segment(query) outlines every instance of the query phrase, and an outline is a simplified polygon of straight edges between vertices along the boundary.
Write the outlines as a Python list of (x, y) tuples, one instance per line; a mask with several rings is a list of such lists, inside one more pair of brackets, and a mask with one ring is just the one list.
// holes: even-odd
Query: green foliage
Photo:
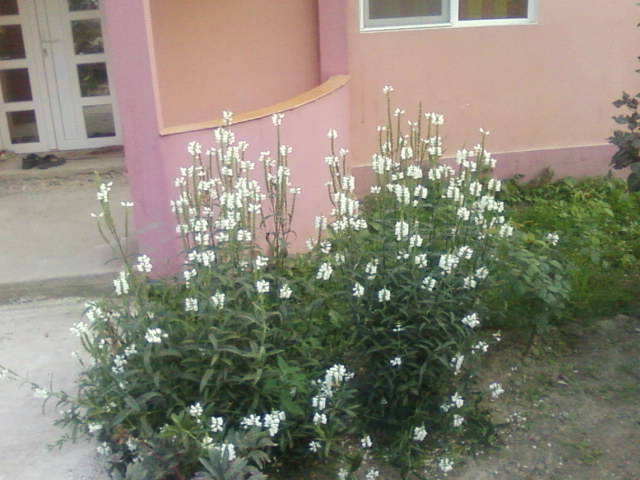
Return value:
[[(619, 169), (627, 167), (631, 167), (631, 172), (627, 179), (629, 191), (640, 191), (640, 114), (639, 109), (640, 92), (634, 96), (624, 92), (622, 97), (612, 103), (617, 108), (626, 107), (627, 112), (614, 117), (613, 118), (617, 124), (625, 128), (621, 130), (615, 130), (609, 140), (609, 142), (618, 148), (611, 161), (614, 168)], [(635, 71), (640, 73), (640, 69)]]
[[(288, 146), (280, 144), (280, 114), (272, 118), (277, 130), (277, 157), (262, 156), (265, 189), (250, 175), (254, 165), (243, 157), (247, 146), (225, 127), (215, 131), (217, 146), (203, 155), (201, 145), (189, 144), (193, 162), (176, 180), (177, 200), (171, 203), (184, 247), (185, 265), (182, 278), (165, 281), (150, 280), (151, 260), (142, 254), (114, 280), (115, 296), (87, 305), (86, 320), (73, 327), (85, 349), (77, 394), (53, 393), (65, 413), (60, 422), (78, 433), (98, 436), (100, 453), (109, 456), (120, 479), (260, 480), (267, 474), (286, 478), (291, 469), (321, 464), (340, 468), (339, 478), (354, 479), (363, 473), (364, 460), (374, 451), (398, 467), (404, 479), (421, 469), (425, 450), (445, 451), (452, 440), (471, 448), (494, 437), (476, 380), (476, 368), (495, 337), (482, 326), (507, 323), (537, 334), (562, 311), (567, 293), (566, 281), (550, 243), (533, 233), (519, 233), (505, 216), (504, 203), (494, 197), (503, 184), (489, 175), (495, 161), (485, 147), (486, 131), (479, 146), (456, 153), (455, 168), (442, 162), (441, 115), (421, 113), (405, 134), (401, 129), (403, 111), (392, 112), (388, 95), (388, 125), (379, 129), (379, 151), (372, 160), (376, 181), (363, 206), (355, 196), (355, 179), (346, 172), (346, 151), (336, 152), (332, 130), (328, 189), (334, 209), (331, 219), (317, 218), (318, 237), (309, 241), (310, 252), (292, 257), (287, 254), (297, 190), (289, 184)], [(101, 232), (118, 237), (109, 206), (109, 185), (102, 184), (98, 196), (103, 211)], [(438, 462), (443, 473), (451, 468), (448, 456)], [(498, 395), (502, 388), (494, 382), (491, 394)]]
[(560, 237), (555, 254), (565, 264), (569, 285), (569, 308), (562, 314), (564, 318), (585, 318), (622, 311), (637, 300), (637, 285), (640, 265), (640, 196), (636, 193), (629, 193), (621, 180), (609, 177), (578, 180), (568, 178), (555, 182), (546, 181), (523, 184), (515, 180), (506, 185), (503, 198), (511, 208), (513, 221), (520, 226), (522, 231), (538, 234), (555, 231)]

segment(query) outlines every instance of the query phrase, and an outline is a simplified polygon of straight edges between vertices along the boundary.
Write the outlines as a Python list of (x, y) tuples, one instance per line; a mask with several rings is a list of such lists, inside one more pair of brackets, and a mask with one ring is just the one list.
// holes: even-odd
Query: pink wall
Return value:
[[(359, 32), (358, 0), (348, 0), (348, 31), (350, 74), (352, 78), (352, 137), (353, 165), (367, 164), (376, 142), (376, 126), (384, 121), (384, 104), (381, 88), (388, 84), (395, 86), (394, 101), (410, 114), (415, 114), (417, 102), (422, 100), (425, 110), (445, 113), (444, 138), (448, 153), (452, 154), (459, 148), (477, 143), (479, 126), (490, 130), (489, 149), (494, 152), (512, 152), (605, 144), (614, 126), (611, 117), (615, 110), (610, 103), (624, 90), (638, 90), (639, 77), (634, 72), (640, 37), (640, 30), (635, 27), (639, 11), (632, 1), (612, 3), (608, 0), (585, 0), (539, 1), (539, 23), (531, 25), (428, 29), (378, 32)], [(539, 168), (541, 159), (538, 155), (535, 163), (520, 162), (523, 168)], [(569, 162), (580, 168), (580, 155), (570, 155)]]
[[(181, 265), (180, 246), (175, 231), (175, 221), (168, 202), (176, 197), (176, 191), (173, 182), (179, 167), (189, 165), (191, 160), (186, 150), (187, 143), (196, 139), (206, 147), (212, 143), (212, 137), (210, 129), (162, 136), (158, 132), (154, 75), (149, 4), (156, 0), (127, 0), (127, 2), (105, 2), (106, 30), (112, 58), (113, 79), (120, 94), (118, 100), (121, 113), (125, 153), (132, 193), (135, 203), (135, 219), (140, 251), (151, 256), (156, 274), (174, 273)], [(313, 217), (319, 214), (328, 215), (330, 209), (324, 184), (329, 179), (323, 157), (330, 151), (326, 132), (333, 127), (340, 132), (338, 147), (349, 146), (349, 88), (343, 86), (315, 100), (288, 111), (282, 127), (282, 140), (294, 149), (290, 163), (293, 184), (302, 188), (302, 194), (297, 202), (294, 247), (300, 249), (313, 230)], [(246, 158), (256, 158), (261, 151), (274, 149), (275, 136), (269, 116), (235, 125), (233, 129), (238, 140), (246, 140), (251, 144)]]
[(222, 110), (244, 112), (280, 102), (320, 84), (317, 0), (281, 0), (267, 2), (263, 0), (151, 0), (150, 5), (161, 109), (161, 124), (165, 127), (205, 121), (219, 118)]

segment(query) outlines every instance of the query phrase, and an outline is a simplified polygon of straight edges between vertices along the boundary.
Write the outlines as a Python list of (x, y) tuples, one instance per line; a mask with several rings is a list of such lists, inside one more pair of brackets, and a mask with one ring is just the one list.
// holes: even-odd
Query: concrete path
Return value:
[(17, 372), (23, 378), (16, 381), (0, 380), (0, 480), (106, 480), (108, 476), (100, 464), (95, 443), (84, 440), (76, 444), (67, 444), (61, 449), (49, 450), (47, 446), (59, 439), (63, 431), (52, 424), (58, 413), (53, 402), (48, 403), (43, 415), (42, 400), (35, 398), (29, 382), (34, 382), (47, 386), (52, 384), (54, 389), (72, 390), (79, 368), (78, 362), (70, 355), (73, 350), (80, 350), (80, 342), (68, 329), (80, 319), (85, 299), (76, 298), (58, 299), (34, 300), (0, 306), (0, 364)]
[[(112, 274), (122, 269), (119, 256), (100, 236), (92, 212), (98, 212), (96, 172), (107, 181), (114, 181), (111, 196), (112, 213), (119, 228), (123, 231), (125, 212), (120, 203), (130, 199), (129, 190), (122, 157), (94, 159), (69, 160), (65, 165), (45, 170), (20, 170), (18, 156), (0, 163), (0, 270), (0, 304), (17, 300), (21, 297), (39, 295), (54, 297), (104, 293), (105, 287), (110, 287)], [(130, 241), (131, 253), (136, 251), (135, 245)]]

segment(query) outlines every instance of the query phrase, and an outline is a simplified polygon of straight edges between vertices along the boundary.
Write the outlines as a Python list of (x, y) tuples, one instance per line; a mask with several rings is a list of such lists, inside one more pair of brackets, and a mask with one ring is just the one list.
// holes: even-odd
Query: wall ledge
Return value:
[[(350, 75), (334, 75), (320, 85), (301, 94), (289, 99), (270, 106), (254, 110), (233, 116), (233, 125), (271, 116), (273, 114), (292, 110), (313, 102), (321, 98), (330, 94), (346, 85), (350, 79)], [(221, 117), (215, 120), (160, 128), (160, 135), (163, 136), (189, 132), (216, 128), (224, 125), (224, 121)]]

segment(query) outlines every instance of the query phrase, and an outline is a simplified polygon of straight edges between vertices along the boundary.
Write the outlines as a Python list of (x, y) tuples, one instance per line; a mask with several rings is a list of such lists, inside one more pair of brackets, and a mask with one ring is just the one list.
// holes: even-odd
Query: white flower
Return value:
[(422, 268), (426, 268), (428, 265), (428, 255), (424, 253), (420, 254), (419, 254), (414, 257), (414, 262), (418, 267)]
[(285, 420), (286, 417), (284, 411), (273, 411), (270, 413), (264, 415), (263, 423), (264, 427), (268, 430), (271, 437), (275, 436), (278, 432), (280, 423)]
[(368, 471), (365, 476), (365, 480), (376, 480), (379, 476), (380, 474), (378, 470), (371, 468), (373, 469), (368, 470)]
[(106, 456), (111, 454), (112, 452), (110, 447), (107, 442), (103, 442), (97, 447), (96, 448), (97, 453), (100, 455)]
[(193, 141), (188, 143), (187, 150), (190, 155), (194, 156), (202, 153), (202, 147), (200, 143), (195, 141)]
[(209, 429), (214, 433), (216, 433), (220, 432), (224, 430), (224, 418), (220, 417), (211, 417), (211, 421), (209, 425)]
[(316, 412), (313, 417), (313, 423), (317, 425), (322, 424), (326, 424), (327, 422), (327, 418), (326, 414)]
[(378, 298), (379, 302), (385, 302), (390, 301), (391, 293), (388, 289), (384, 288), (378, 291)]
[(453, 419), (453, 425), (454, 427), (458, 427), (461, 426), (464, 421), (464, 417), (461, 416), (457, 414), (454, 414)]
[(504, 390), (501, 385), (500, 383), (494, 382), (489, 385), (489, 389), (491, 393), (491, 395), (493, 399), (497, 399), (503, 392), (504, 394)]
[(225, 294), (219, 291), (215, 291), (217, 292), (212, 296), (211, 297), (211, 301), (214, 307), (220, 310), (224, 307), (225, 299)]
[(377, 185), (375, 185), (370, 187), (370, 193), (373, 194), (379, 194), (381, 191), (381, 187)]
[(338, 135), (336, 130), (334, 129), (330, 129), (327, 134), (327, 137), (331, 139), (336, 139)]
[(94, 423), (90, 423), (86, 426), (88, 427), (88, 432), (91, 434), (99, 431), (103, 428), (101, 424)]
[(158, 328), (149, 328), (145, 334), (145, 338), (148, 343), (157, 343), (157, 344), (161, 343), (163, 338), (167, 338), (168, 334), (163, 331), (162, 329)]
[(258, 255), (255, 259), (255, 266), (257, 270), (259, 270), (267, 266), (269, 262), (269, 258), (267, 257)]
[(329, 280), (333, 272), (331, 265), (325, 262), (325, 263), (321, 264), (318, 271), (316, 275), (316, 279), (321, 280)]
[(332, 246), (331, 242), (325, 240), (325, 241), (320, 242), (320, 249), (323, 254), (329, 254), (331, 250)]
[(506, 225), (501, 225), (499, 230), (498, 232), (499, 236), (503, 238), (507, 238), (512, 236), (514, 231), (513, 227), (511, 225), (505, 224)]
[(440, 469), (443, 473), (447, 473), (450, 472), (453, 468), (453, 463), (449, 458), (445, 457), (444, 457), (439, 460), (438, 465)]
[(383, 92), (385, 95), (390, 93), (394, 91), (394, 90), (393, 86), (389, 85), (385, 85), (383, 88)]
[(473, 328), (477, 327), (480, 323), (480, 322), (476, 313), (472, 313), (466, 316), (460, 321), (464, 324), (471, 328)]
[(468, 289), (473, 289), (477, 286), (477, 282), (473, 277), (469, 276), (463, 279), (463, 288)]
[(285, 283), (280, 287), (278, 295), (279, 295), (279, 298), (284, 299), (288, 299), (292, 296), (292, 291), (290, 287)]
[(376, 277), (379, 262), (377, 258), (372, 261), (368, 262), (366, 266), (365, 267), (365, 273), (367, 273), (368, 277), (368, 279), (372, 279)]
[(221, 457), (225, 458), (226, 457), (229, 462), (233, 461), (236, 457), (236, 452), (235, 447), (232, 443), (223, 443), (212, 446), (212, 448), (220, 452)]
[(259, 294), (268, 293), (270, 290), (270, 285), (268, 281), (266, 280), (261, 280), (263, 279), (256, 281), (256, 287), (257, 291)]
[(460, 373), (464, 360), (464, 355), (460, 354), (458, 354), (452, 358), (451, 363), (452, 368), (454, 368), (454, 375), (458, 375)]
[(190, 312), (197, 312), (198, 310), (198, 298), (188, 297), (186, 298), (185, 299), (185, 311)]
[(127, 273), (123, 271), (118, 274), (118, 278), (113, 280), (113, 284), (115, 288), (115, 292), (117, 296), (123, 295), (127, 295), (130, 289), (127, 278)]
[(97, 200), (101, 202), (102, 203), (108, 203), (109, 199), (109, 193), (110, 193), (113, 182), (110, 182), (106, 183), (102, 183), (99, 187), (99, 189), (96, 195), (97, 196)]
[(557, 245), (558, 242), (560, 238), (557, 232), (552, 232), (547, 234), (546, 233), (545, 239), (549, 244), (553, 246)]
[(321, 448), (321, 443), (318, 441), (311, 441), (309, 444), (309, 449), (310, 451), (315, 453), (319, 451)]
[(280, 113), (274, 113), (271, 118), (274, 126), (280, 126), (284, 117), (284, 114)]
[(427, 431), (424, 425), (418, 427), (414, 427), (413, 434), (413, 440), (420, 442), (424, 440), (425, 439), (427, 435)]
[(46, 399), (49, 397), (49, 393), (46, 389), (42, 388), (35, 388), (33, 394), (35, 398), (42, 399)]
[(147, 255), (142, 255), (138, 257), (138, 263), (135, 265), (135, 269), (140, 272), (147, 273), (151, 272), (152, 269), (152, 265), (150, 259)]
[(337, 475), (338, 475), (338, 480), (347, 480), (349, 473), (348, 469), (340, 468)]
[(372, 440), (370, 436), (368, 435), (366, 435), (362, 437), (360, 441), (361, 446), (363, 449), (367, 449), (372, 447)]
[(482, 353), (487, 352), (489, 347), (488, 343), (487, 343), (483, 341), (478, 341), (477, 343), (472, 346), (472, 349), (473, 353), (484, 352)]
[(435, 279), (429, 276), (422, 281), (422, 285), (421, 288), (429, 291), (433, 291), (437, 283)]
[(483, 266), (478, 268), (475, 273), (475, 277), (480, 280), (486, 279), (488, 276), (489, 272), (487, 268)]
[(363, 296), (365, 291), (364, 286), (357, 282), (356, 282), (353, 288), (353, 296), (358, 298)]
[(316, 231), (317, 230), (323, 230), (327, 228), (327, 218), (323, 216), (316, 216), (314, 222)]
[(402, 358), (398, 356), (395, 357), (389, 361), (390, 365), (394, 367), (398, 367), (401, 366), (402, 362)]
[(452, 406), (454, 406), (461, 409), (464, 404), (464, 399), (460, 396), (458, 392), (456, 392), (451, 398), (451, 402)]
[(192, 417), (197, 418), (201, 417), (203, 414), (203, 409), (200, 403), (198, 402), (188, 407), (188, 412)]
[(241, 421), (241, 426), (246, 429), (247, 429), (251, 427), (256, 427), (261, 428), (262, 426), (262, 421), (260, 417), (254, 414), (244, 417)]

